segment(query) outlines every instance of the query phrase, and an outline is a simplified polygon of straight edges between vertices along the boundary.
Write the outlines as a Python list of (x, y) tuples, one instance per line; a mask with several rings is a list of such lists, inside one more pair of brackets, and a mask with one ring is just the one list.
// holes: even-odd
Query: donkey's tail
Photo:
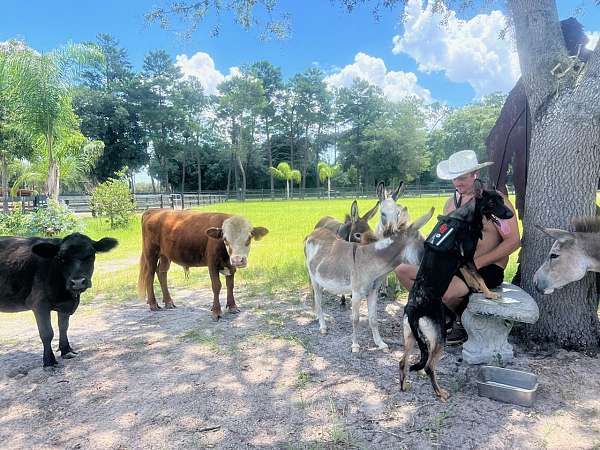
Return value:
[(423, 334), (420, 332), (418, 323), (419, 321), (419, 317), (415, 317), (411, 315), (408, 318), (408, 322), (414, 337), (417, 343), (421, 353), (421, 357), (419, 362), (410, 366), (409, 369), (411, 371), (418, 371), (424, 369), (426, 365), (429, 358), (429, 349), (427, 344), (423, 338)]

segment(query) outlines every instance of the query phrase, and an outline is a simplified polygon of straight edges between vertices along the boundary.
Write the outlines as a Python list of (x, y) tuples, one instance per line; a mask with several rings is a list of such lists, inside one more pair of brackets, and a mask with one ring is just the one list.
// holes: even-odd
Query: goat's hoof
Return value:
[(360, 346), (357, 344), (353, 344), (352, 347), (352, 353), (358, 353), (360, 350)]

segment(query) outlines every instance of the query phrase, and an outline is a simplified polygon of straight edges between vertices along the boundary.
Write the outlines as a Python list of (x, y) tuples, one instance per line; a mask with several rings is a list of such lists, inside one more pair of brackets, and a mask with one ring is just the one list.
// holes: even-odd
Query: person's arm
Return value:
[(518, 229), (517, 216), (514, 208), (509, 199), (503, 195), (505, 205), (509, 207), (513, 212), (513, 217), (504, 221), (507, 230), (504, 234), (499, 228), (498, 231), (502, 239), (498, 246), (489, 252), (476, 258), (474, 262), (477, 268), (487, 266), (508, 256), (518, 249), (521, 245)]

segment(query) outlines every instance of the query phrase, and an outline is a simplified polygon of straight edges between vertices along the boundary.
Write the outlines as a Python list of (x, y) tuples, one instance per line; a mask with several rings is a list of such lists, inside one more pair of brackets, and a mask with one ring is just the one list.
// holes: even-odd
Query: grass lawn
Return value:
[[(248, 268), (237, 272), (236, 281), (253, 292), (265, 292), (290, 291), (307, 285), (308, 281), (303, 259), (303, 239), (313, 228), (315, 223), (324, 215), (330, 215), (340, 219), (349, 212), (351, 200), (306, 200), (229, 202), (205, 207), (200, 209), (245, 215), (256, 226), (265, 226), (271, 231), (262, 241), (252, 243)], [(98, 254), (92, 292), (85, 297), (92, 298), (98, 294), (104, 294), (107, 300), (135, 297), (137, 277), (137, 263), (141, 250), (140, 216), (135, 216), (127, 229), (111, 230), (102, 220), (90, 218), (85, 220), (85, 232), (96, 240), (107, 235), (119, 239), (119, 246), (109, 254)], [(403, 198), (401, 204), (407, 206), (412, 220), (426, 213), (431, 206), (435, 207), (435, 214), (441, 214), (446, 197)], [(204, 268), (192, 270), (192, 277), (185, 279), (182, 269), (174, 265), (169, 273), (170, 285), (183, 286), (193, 286), (200, 283), (208, 283), (208, 271)], [(362, 215), (375, 204), (376, 199), (360, 199), (359, 211)], [(516, 269), (516, 254), (511, 257), (506, 273), (506, 280), (511, 279)], [(435, 217), (422, 230), (426, 235), (436, 223)], [(373, 228), (379, 219), (378, 213), (371, 221)]]

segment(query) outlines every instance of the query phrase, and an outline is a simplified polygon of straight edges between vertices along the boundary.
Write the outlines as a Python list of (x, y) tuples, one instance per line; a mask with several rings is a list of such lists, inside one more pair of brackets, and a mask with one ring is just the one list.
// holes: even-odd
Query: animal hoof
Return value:
[(212, 313), (212, 320), (215, 322), (219, 321), (219, 320), (221, 317), (221, 313)]
[(360, 346), (358, 345), (352, 345), (352, 353), (358, 353), (360, 350)]
[(231, 314), (236, 314), (240, 313), (240, 309), (236, 306), (232, 307), (228, 307), (228, 312)]
[(327, 334), (327, 328), (325, 327), (321, 328), (320, 329), (320, 333), (323, 335)]
[(389, 347), (388, 345), (384, 343), (383, 345), (378, 346), (378, 348), (384, 352), (389, 352), (390, 350), (389, 351)]
[(155, 305), (150, 305), (150, 310), (153, 311), (158, 311), (162, 309), (158, 304), (153, 304)]
[(175, 309), (176, 307), (174, 303), (170, 302), (171, 303), (165, 303), (164, 306), (165, 309)]
[(78, 356), (78, 352), (72, 351), (70, 351), (60, 356), (64, 359), (70, 359), (74, 358)]
[(403, 380), (401, 383), (401, 391), (405, 392), (406, 391), (409, 389), (410, 385), (411, 384), (407, 381), (409, 380)]

